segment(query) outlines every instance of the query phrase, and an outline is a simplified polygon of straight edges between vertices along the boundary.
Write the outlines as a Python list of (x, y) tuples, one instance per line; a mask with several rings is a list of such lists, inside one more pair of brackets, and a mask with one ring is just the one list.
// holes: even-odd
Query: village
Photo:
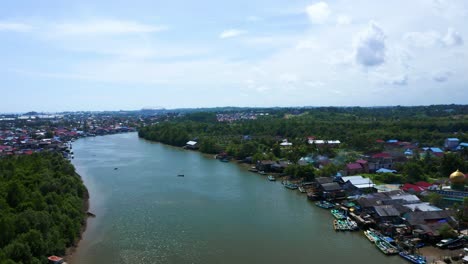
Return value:
[[(455, 168), (451, 174), (434, 182), (420, 181), (414, 183), (392, 184), (377, 184), (373, 182), (371, 175), (388, 174), (397, 174), (397, 164), (403, 163), (417, 154), (417, 158), (429, 155), (434, 158), (442, 158), (446, 153), (466, 151), (468, 144), (461, 142), (456, 138), (447, 138), (443, 147), (426, 147), (420, 148), (415, 144), (393, 140), (379, 140), (375, 143), (384, 145), (385, 151), (362, 157), (353, 162), (348, 163), (337, 173), (328, 177), (316, 177), (312, 182), (301, 179), (292, 179), (283, 173), (291, 163), (286, 161), (258, 160), (249, 171), (268, 176), (269, 181), (280, 180), (286, 188), (299, 191), (318, 206), (331, 211), (330, 224), (336, 231), (348, 231), (365, 230), (365, 235), (386, 255), (398, 254), (412, 263), (452, 263), (468, 263), (468, 251), (464, 249), (468, 233), (466, 223), (468, 212), (468, 192), (465, 186), (467, 175)], [(323, 156), (300, 158), (299, 165), (313, 164), (318, 170), (333, 161)], [(308, 137), (309, 144), (314, 144), (320, 147), (326, 144), (330, 147), (337, 147), (341, 142), (337, 140), (320, 140)], [(287, 148), (293, 145), (285, 140), (280, 145)], [(192, 148), (195, 142), (190, 142)], [(436, 200), (439, 206), (434, 205)]]
[(4, 117), (0, 118), (0, 157), (14, 155), (30, 155), (34, 153), (44, 152), (56, 152), (61, 153), (66, 159), (73, 159), (73, 152), (71, 142), (82, 137), (88, 137), (99, 136), (118, 133), (132, 132), (136, 132), (136, 126), (134, 120), (130, 118), (126, 119), (117, 118), (109, 115), (97, 115), (77, 113), (65, 115), (61, 114), (46, 115), (34, 113), (8, 117)]

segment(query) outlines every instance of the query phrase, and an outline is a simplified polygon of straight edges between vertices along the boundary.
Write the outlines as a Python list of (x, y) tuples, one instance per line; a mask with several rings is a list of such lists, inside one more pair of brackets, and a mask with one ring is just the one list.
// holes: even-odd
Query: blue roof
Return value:
[(396, 143), (399, 141), (395, 139), (391, 139), (386, 141), (388, 142), (386, 143)]
[(457, 138), (447, 138), (448, 141), (459, 141), (459, 139)]
[(432, 147), (430, 148), (432, 152), (440, 153), (444, 153), (443, 152), (440, 148), (434, 147)]

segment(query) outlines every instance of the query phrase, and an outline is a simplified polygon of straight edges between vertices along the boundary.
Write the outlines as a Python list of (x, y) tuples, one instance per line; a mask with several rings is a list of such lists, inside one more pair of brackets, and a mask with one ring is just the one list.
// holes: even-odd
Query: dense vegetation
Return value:
[(66, 248), (71, 246), (76, 242), (83, 224), (85, 223), (85, 212), (87, 196), (87, 191), (81, 180), (80, 176), (76, 174), (73, 166), (59, 154), (45, 153), (26, 156), (9, 157), (0, 159), (0, 263), (47, 263), (47, 256), (54, 254), (63, 255)]
[[(421, 147), (442, 146), (446, 137), (456, 137), (465, 142), (468, 140), (468, 106), (450, 105), (440, 106), (402, 107), (366, 108), (356, 107), (330, 107), (286, 109), (258, 109), (244, 110), (243, 113), (268, 112), (269, 116), (263, 115), (254, 120), (239, 120), (231, 122), (218, 122), (214, 112), (189, 113), (181, 117), (173, 117), (157, 123), (139, 129), (140, 137), (176, 146), (184, 146), (188, 140), (197, 140), (199, 144), (199, 151), (206, 153), (218, 153), (223, 151), (238, 159), (253, 157), (253, 161), (263, 159), (285, 159), (295, 162), (301, 157), (311, 153), (324, 154), (333, 158), (339, 156), (341, 150), (356, 151), (361, 154), (375, 153), (383, 150), (383, 144), (376, 144), (377, 139), (387, 140), (394, 139), (416, 143)], [(440, 175), (447, 176), (446, 171), (454, 168), (440, 170), (440, 160), (430, 159), (423, 162), (415, 160), (406, 168), (401, 168), (411, 179), (416, 180), (415, 173), (422, 169), (423, 173), (419, 177), (425, 178)], [(307, 144), (307, 136), (313, 136), (319, 139), (332, 140), (336, 139), (343, 142), (340, 149), (322, 148)], [(292, 174), (297, 175), (310, 174), (297, 167), (291, 167)], [(288, 148), (282, 148), (278, 145), (285, 138), (294, 145)], [(340, 163), (352, 161), (357, 155), (352, 158), (348, 155)], [(335, 172), (338, 168), (325, 168)], [(465, 168), (466, 162), (462, 164), (459, 168)], [(221, 112), (228, 115), (234, 112)], [(456, 159), (455, 163), (460, 163), (460, 159)]]

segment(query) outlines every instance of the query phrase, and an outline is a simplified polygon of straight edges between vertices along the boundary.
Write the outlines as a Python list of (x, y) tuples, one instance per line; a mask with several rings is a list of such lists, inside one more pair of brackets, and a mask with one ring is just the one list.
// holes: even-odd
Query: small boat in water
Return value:
[(334, 204), (327, 201), (319, 201), (315, 203), (315, 205), (321, 208), (328, 209), (330, 209), (334, 207), (335, 206)]
[(408, 261), (412, 263), (419, 264), (425, 264), (427, 263), (425, 258), (423, 256), (415, 254), (410, 254), (407, 252), (402, 251), (402, 252), (399, 253), (400, 256)]
[(302, 186), (299, 186), (298, 188), (301, 193), (306, 193), (306, 189)]
[(274, 176), (270, 175), (267, 176), (269, 177), (267, 177), (269, 181), (276, 181), (276, 178)]
[(346, 219), (346, 217), (342, 211), (338, 209), (333, 209), (330, 211), (333, 216), (337, 219), (339, 220), (344, 219)]
[(293, 190), (298, 189), (298, 185), (297, 184), (287, 183), (289, 184), (285, 184), (284, 186), (289, 189)]

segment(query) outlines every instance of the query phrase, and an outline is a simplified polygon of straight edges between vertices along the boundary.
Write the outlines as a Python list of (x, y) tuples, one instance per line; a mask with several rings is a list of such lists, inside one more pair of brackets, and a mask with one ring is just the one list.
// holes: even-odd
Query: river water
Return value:
[[(359, 232), (351, 233), (335, 232), (332, 227), (332, 216), (328, 211), (317, 207), (306, 199), (305, 195), (286, 189), (278, 182), (268, 182), (266, 177), (249, 172), (232, 163), (223, 163), (197, 153), (139, 139), (136, 133), (80, 139), (73, 144), (75, 156), (73, 163), (90, 191), (90, 211), (96, 214), (95, 218), (88, 218), (88, 225), (75, 253), (68, 259), (71, 264), (136, 263), (201, 263), (205, 264), (240, 263), (405, 263), (399, 256), (386, 257)], [(177, 177), (182, 173), (186, 177)]]

